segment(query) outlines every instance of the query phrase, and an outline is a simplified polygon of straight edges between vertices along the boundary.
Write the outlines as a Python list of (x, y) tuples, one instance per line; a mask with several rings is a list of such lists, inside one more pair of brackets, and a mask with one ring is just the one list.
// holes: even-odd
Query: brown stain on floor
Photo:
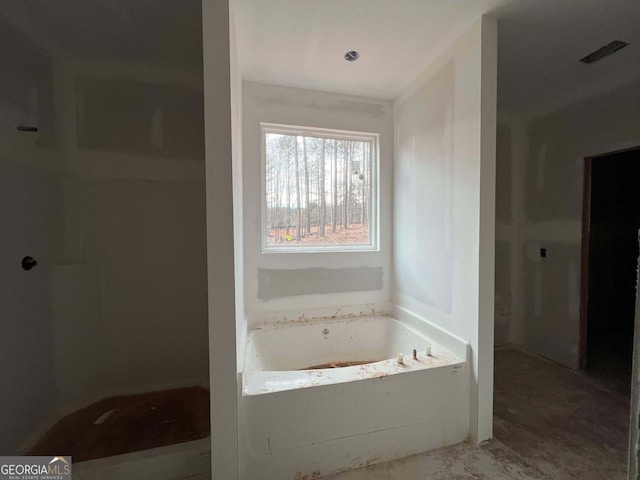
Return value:
[[(74, 463), (155, 448), (204, 438), (210, 436), (209, 411), (209, 391), (201, 387), (189, 387), (134, 395), (111, 397), (95, 403), (62, 418), (39, 439), (35, 446), (28, 451), (26, 455), (51, 455), (62, 452), (72, 456)], [(97, 419), (110, 410), (116, 411), (100, 425), (93, 424)]]

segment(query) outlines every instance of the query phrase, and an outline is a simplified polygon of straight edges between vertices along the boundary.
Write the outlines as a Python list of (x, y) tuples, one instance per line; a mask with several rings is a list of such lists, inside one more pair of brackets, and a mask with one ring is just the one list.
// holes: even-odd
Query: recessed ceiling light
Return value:
[(353, 50), (345, 53), (344, 57), (345, 59), (346, 60), (351, 62), (357, 60), (359, 57), (359, 52)]

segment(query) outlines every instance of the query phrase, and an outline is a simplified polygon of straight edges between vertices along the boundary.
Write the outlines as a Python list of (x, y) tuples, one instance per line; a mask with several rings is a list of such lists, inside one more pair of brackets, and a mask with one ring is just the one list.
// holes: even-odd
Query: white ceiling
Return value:
[[(245, 80), (380, 98), (393, 99), (458, 35), (480, 15), (487, 13), (499, 19), (499, 106), (502, 110), (523, 111), (590, 92), (595, 88), (606, 89), (640, 77), (640, 0), (233, 0), (241, 68)], [(44, 48), (55, 53), (155, 63), (192, 71), (202, 70), (201, 0), (0, 0), (0, 42), (7, 29), (3, 29), (2, 20), (16, 26)], [(632, 45), (592, 66), (579, 63), (578, 59), (615, 39), (628, 41)], [(346, 62), (342, 55), (351, 48), (358, 50), (362, 56), (357, 62)]]
[[(636, 0), (233, 0), (240, 62), (244, 80), (380, 98), (393, 99), (429, 64), (445, 46), (482, 14), (489, 14), (499, 19), (499, 103), (504, 110), (522, 110), (593, 85), (619, 81), (623, 77), (640, 77), (640, 3)], [(617, 38), (633, 45), (590, 67), (578, 62), (580, 58)], [(345, 52), (352, 49), (360, 51), (360, 60), (348, 63), (342, 58)]]
[[(516, 111), (537, 109), (546, 105), (559, 105), (600, 90), (609, 89), (640, 78), (640, 2), (636, 0), (519, 0), (493, 14), (499, 18), (498, 81), (499, 104), (502, 109)], [(582, 63), (578, 60), (614, 40), (628, 41), (629, 46), (611, 56), (591, 65)]]
[[(474, 21), (480, 15), (507, 1), (505, 0), (234, 0), (238, 45), (243, 76), (246, 80), (382, 98), (394, 98), (420, 73), (439, 50)], [(355, 62), (346, 62), (342, 56), (349, 50), (358, 50), (361, 57)]]

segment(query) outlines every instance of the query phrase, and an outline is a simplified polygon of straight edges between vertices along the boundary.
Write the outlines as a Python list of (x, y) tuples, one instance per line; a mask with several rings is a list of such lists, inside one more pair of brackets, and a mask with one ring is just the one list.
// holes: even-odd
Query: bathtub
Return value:
[[(312, 478), (414, 454), (465, 440), (469, 432), (469, 378), (467, 370), (467, 344), (435, 330), (427, 322), (384, 316), (367, 316), (354, 318), (306, 320), (298, 323), (255, 327), (248, 334), (242, 379), (241, 430), (246, 447), (241, 464), (245, 467), (244, 477), (269, 480)], [(325, 368), (328, 364), (351, 365), (338, 368)], [(398, 353), (402, 354), (402, 363), (398, 362)]]

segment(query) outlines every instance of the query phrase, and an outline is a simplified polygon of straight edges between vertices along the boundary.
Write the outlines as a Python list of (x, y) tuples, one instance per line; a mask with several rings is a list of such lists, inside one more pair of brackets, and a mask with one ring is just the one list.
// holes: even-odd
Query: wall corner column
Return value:
[(496, 139), (497, 117), (497, 20), (483, 15), (481, 27), (481, 148), (479, 216), (479, 280), (478, 315), (478, 410), (477, 423), (471, 431), (475, 430), (475, 439), (478, 443), (493, 438), (493, 391), (494, 359), (494, 308), (495, 286), (495, 203), (496, 181)]
[(211, 423), (211, 456), (212, 478), (229, 480), (238, 479), (238, 414), (237, 393), (235, 287), (234, 256), (233, 186), (232, 164), (231, 69), (229, 2), (224, 0), (202, 0), (205, 142), (207, 243), (209, 322), (209, 352)]

